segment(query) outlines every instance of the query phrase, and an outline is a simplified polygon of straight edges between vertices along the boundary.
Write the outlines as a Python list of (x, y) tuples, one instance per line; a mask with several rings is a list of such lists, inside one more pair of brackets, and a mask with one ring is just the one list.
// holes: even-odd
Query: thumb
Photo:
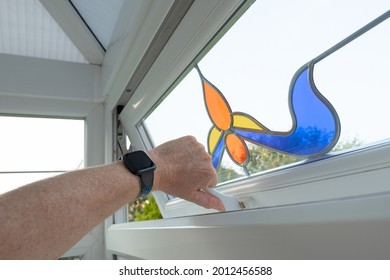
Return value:
[(197, 204), (206, 208), (210, 208), (215, 209), (221, 212), (225, 211), (225, 208), (223, 203), (220, 199), (206, 191), (202, 189), (198, 191), (196, 197), (195, 195), (194, 200), (193, 202)]

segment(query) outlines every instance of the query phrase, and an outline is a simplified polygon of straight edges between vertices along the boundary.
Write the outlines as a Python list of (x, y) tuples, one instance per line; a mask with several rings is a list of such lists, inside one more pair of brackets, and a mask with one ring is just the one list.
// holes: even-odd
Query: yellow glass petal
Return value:
[(226, 130), (230, 127), (231, 123), (231, 115), (230, 117), (231, 112), (230, 108), (227, 102), (220, 91), (210, 83), (204, 79), (203, 80), (204, 95), (207, 109), (210, 117), (212, 121), (215, 125), (217, 127), (221, 130)]
[(216, 127), (212, 127), (212, 128), (209, 133), (208, 138), (208, 150), (210, 154), (214, 154), (213, 153), (218, 143), (219, 138), (220, 139), (222, 132), (217, 129)]
[(236, 163), (241, 165), (245, 163), (247, 159), (247, 150), (246, 145), (243, 140), (238, 137), (237, 135), (231, 133), (226, 136), (226, 144), (227, 150), (232, 159), (236, 162)]
[(236, 112), (232, 114), (233, 118), (233, 127), (237, 128), (253, 130), (265, 130), (265, 127), (251, 116), (244, 113), (240, 113)]

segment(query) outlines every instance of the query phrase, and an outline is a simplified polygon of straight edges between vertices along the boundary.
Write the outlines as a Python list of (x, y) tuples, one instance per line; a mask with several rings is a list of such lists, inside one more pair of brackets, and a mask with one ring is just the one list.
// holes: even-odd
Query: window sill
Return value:
[(390, 193), (386, 194), (296, 205), (283, 206), (196, 216), (112, 225), (107, 232), (106, 239), (107, 249), (122, 258), (159, 259), (388, 259), (390, 255), (390, 245), (388, 238), (390, 231)]
[(124, 258), (161, 259), (389, 259), (390, 245), (388, 238), (390, 231), (390, 143), (380, 144), (319, 160), (256, 176), (219, 187), (221, 192), (231, 195), (236, 195), (240, 200), (250, 197), (256, 202), (255, 208), (222, 213), (213, 213), (179, 199), (175, 199), (167, 203), (167, 212), (172, 217), (161, 220), (118, 224), (109, 227), (106, 236), (107, 249)]

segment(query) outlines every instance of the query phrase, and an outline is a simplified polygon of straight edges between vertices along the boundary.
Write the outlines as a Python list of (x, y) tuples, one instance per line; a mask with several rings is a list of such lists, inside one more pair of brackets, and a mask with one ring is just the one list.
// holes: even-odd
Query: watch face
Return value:
[(144, 151), (136, 151), (123, 155), (123, 159), (128, 169), (134, 174), (141, 170), (147, 169), (151, 168), (155, 166), (153, 162), (149, 157)]

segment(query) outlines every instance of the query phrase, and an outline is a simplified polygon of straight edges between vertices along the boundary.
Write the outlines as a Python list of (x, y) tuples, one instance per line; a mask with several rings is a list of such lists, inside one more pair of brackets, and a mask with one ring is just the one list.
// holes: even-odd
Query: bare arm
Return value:
[[(0, 196), (0, 259), (55, 259), (61, 256), (95, 226), (123, 205), (136, 198), (140, 190), (139, 178), (131, 174), (124, 166), (122, 162), (116, 162), (111, 164), (70, 172), (48, 179), (34, 183), (4, 194)], [(153, 190), (160, 190), (196, 203), (207, 208), (223, 209), (222, 203), (216, 198), (202, 190), (216, 185), (216, 175), (211, 163), (211, 159), (202, 146), (192, 137), (185, 137), (169, 142), (149, 151), (149, 155), (156, 164), (155, 179)]]

